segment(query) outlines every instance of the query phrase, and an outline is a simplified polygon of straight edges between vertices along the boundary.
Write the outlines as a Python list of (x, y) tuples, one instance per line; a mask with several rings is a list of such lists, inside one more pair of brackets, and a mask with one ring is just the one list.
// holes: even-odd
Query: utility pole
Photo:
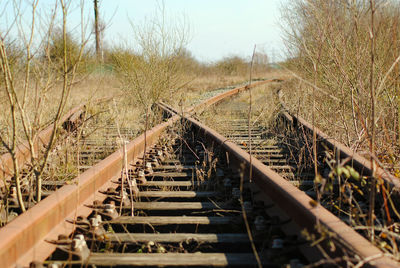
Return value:
[(94, 7), (95, 25), (95, 29), (96, 47), (96, 53), (98, 61), (100, 58), (101, 60), (100, 37), (99, 22), (98, 5), (98, 1), (100, 0), (94, 0)]

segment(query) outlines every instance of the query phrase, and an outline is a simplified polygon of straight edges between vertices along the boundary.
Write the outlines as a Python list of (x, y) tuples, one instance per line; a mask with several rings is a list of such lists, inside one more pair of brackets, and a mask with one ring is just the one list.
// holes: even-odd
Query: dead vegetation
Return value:
[[(399, 78), (398, 74), (399, 50), (399, 3), (395, 1), (324, 1), (320, 0), (292, 2), (283, 8), (282, 13), (285, 26), (285, 36), (289, 58), (284, 66), (295, 76), (282, 87), (283, 98), (293, 114), (300, 115), (333, 138), (343, 143), (363, 155), (371, 161), (372, 177), (362, 177), (347, 164), (339, 161), (332, 154), (318, 155), (316, 148), (316, 136), (308, 137), (308, 151), (315, 167), (315, 180), (319, 193), (317, 200), (327, 206), (350, 225), (361, 231), (384, 252), (398, 259), (398, 237), (389, 231), (397, 228), (395, 219), (398, 215), (393, 191), (375, 173), (376, 167), (385, 168), (398, 177), (399, 128)], [(323, 163), (329, 166), (325, 171), (316, 167)]]
[[(0, 14), (4, 14), (7, 5), (11, 5), (15, 13), (11, 23), (3, 26), (0, 36), (0, 107), (3, 112), (0, 118), (1, 153), (10, 153), (13, 160), (13, 172), (2, 182), (5, 186), (2, 193), (4, 198), (15, 194), (21, 211), (26, 210), (23, 196), (28, 195), (32, 204), (42, 200), (42, 181), (51, 178), (70, 180), (80, 173), (82, 164), (79, 155), (83, 149), (81, 142), (86, 138), (92, 138), (85, 133), (95, 121), (97, 130), (92, 136), (100, 135), (107, 126), (116, 126), (120, 129), (130, 129), (136, 134), (161, 121), (161, 116), (153, 106), (158, 100), (165, 100), (183, 109), (190, 106), (201, 96), (206, 96), (211, 89), (244, 82), (248, 71), (248, 62), (244, 59), (233, 56), (211, 64), (200, 63), (185, 49), (190, 35), (185, 25), (168, 25), (167, 20), (151, 20), (143, 22), (143, 27), (133, 26), (139, 46), (135, 47), (129, 44), (123, 47), (118, 45), (101, 53), (105, 60), (99, 62), (93, 50), (88, 44), (91, 34), (87, 24), (88, 18), (84, 10), (85, 1), (55, 1), (52, 10), (46, 13), (42, 1), (34, 0), (24, 3), (17, 1), (0, 5)], [(62, 129), (61, 119), (69, 109), (84, 104), (86, 111), (84, 124), (71, 136)], [(255, 66), (255, 77), (262, 77), (268, 70), (268, 56), (259, 52)], [(29, 166), (22, 171), (24, 164), (18, 158), (17, 146), (26, 140), (29, 148)], [(41, 130), (52, 125), (50, 142), (37, 147), (38, 136)], [(115, 100), (104, 107), (95, 105), (97, 99), (111, 96)], [(80, 22), (69, 20), (72, 12), (80, 13)], [(163, 6), (160, 4), (160, 15), (164, 16)], [(22, 19), (28, 13), (31, 20)], [(155, 29), (159, 29), (160, 35), (154, 35)], [(122, 135), (120, 139), (129, 139)]]
[[(249, 91), (247, 91), (233, 98), (228, 102), (224, 102), (216, 106), (211, 107), (202, 113), (201, 117), (204, 123), (215, 129), (219, 132), (224, 132), (223, 130), (229, 129), (230, 125), (221, 124), (221, 122), (227, 122), (239, 118), (247, 118), (247, 114), (249, 103)], [(277, 84), (266, 84), (252, 89), (252, 97), (253, 101), (252, 106), (251, 121), (252, 125), (257, 125), (268, 128), (274, 125), (276, 116), (279, 111), (279, 105), (276, 94), (277, 88)], [(282, 72), (278, 73), (271, 73), (267, 75), (269, 79), (275, 78), (277, 74), (281, 76)]]
[[(286, 66), (295, 73), (298, 79), (288, 82), (284, 89), (286, 102), (290, 103), (292, 111), (299, 113), (309, 121), (315, 116), (315, 124), (330, 135), (346, 145), (358, 151), (368, 150), (372, 133), (371, 126), (376, 127), (376, 138), (375, 145), (378, 155), (385, 155), (388, 164), (398, 161), (399, 134), (399, 82), (398, 71), (399, 51), (398, 44), (400, 27), (399, 12), (399, 3), (391, 1), (377, 1), (374, 14), (373, 33), (371, 31), (371, 9), (369, 1), (316, 1), (295, 1), (283, 10), (283, 18), (287, 24), (285, 37), (289, 55), (289, 59)], [(371, 87), (375, 90), (374, 103), (371, 102)], [(315, 101), (315, 112), (312, 112), (312, 105)], [(371, 115), (374, 108), (374, 124)]]

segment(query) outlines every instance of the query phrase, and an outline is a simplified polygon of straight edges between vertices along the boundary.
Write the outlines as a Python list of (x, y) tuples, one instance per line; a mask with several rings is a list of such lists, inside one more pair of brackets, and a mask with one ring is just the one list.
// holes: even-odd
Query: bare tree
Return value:
[[(157, 12), (152, 20), (146, 20), (142, 25), (138, 26), (131, 23), (136, 43), (133, 48), (123, 49), (113, 55), (116, 69), (123, 84), (123, 90), (131, 96), (131, 100), (139, 105), (142, 109), (145, 115), (144, 127), (146, 131), (154, 118), (152, 115), (152, 107), (157, 101), (167, 98), (172, 98), (184, 84), (181, 56), (189, 37), (188, 23), (184, 20), (180, 21), (176, 19), (172, 24), (167, 18), (163, 1), (158, 7)], [(146, 136), (145, 138), (145, 148), (146, 146)]]
[[(400, 218), (390, 193), (375, 171), (378, 164), (384, 167), (378, 159), (393, 166), (400, 164), (400, 159), (397, 153), (400, 147), (399, 136), (400, 111), (399, 107), (400, 91), (400, 78), (397, 71), (400, 60), (399, 48), (400, 16), (400, 4), (396, 1), (361, 0), (355, 1), (337, 0), (333, 1), (315, 0), (295, 0), (283, 9), (285, 24), (285, 36), (290, 58), (287, 64), (294, 74), (304, 83), (298, 87), (300, 95), (296, 99), (294, 92), (288, 100), (302, 108), (300, 112), (307, 118), (316, 118), (312, 121), (331, 136), (356, 150), (368, 151), (371, 162), (371, 176), (364, 183), (369, 185), (360, 192), (368, 201), (368, 205), (361, 206), (352, 193), (361, 190), (351, 184), (345, 184), (341, 171), (346, 168), (337, 163), (336, 170), (331, 172), (332, 178), (339, 182), (339, 201), (331, 200), (338, 203), (337, 214), (343, 213), (342, 200), (346, 201), (351, 226), (364, 224), (367, 236), (377, 244), (393, 243), (388, 247), (383, 249), (398, 255), (397, 239), (393, 237), (382, 239), (375, 230), (382, 229), (392, 230), (395, 217)], [(357, 214), (366, 214), (367, 218), (354, 220)], [(378, 211), (377, 204), (383, 199), (383, 204)], [(350, 192), (352, 198), (344, 198)]]
[[(12, 178), (16, 188), (18, 202), (22, 211), (26, 210), (22, 194), (22, 190), (33, 193), (29, 185), (33, 185), (35, 189), (35, 202), (41, 201), (42, 177), (47, 165), (48, 160), (60, 133), (60, 120), (63, 114), (72, 88), (77, 75), (77, 71), (83, 55), (84, 49), (88, 39), (82, 11), (81, 38), (72, 63), (71, 60), (71, 52), (68, 41), (67, 26), (67, 17), (73, 1), (59, 0), (55, 3), (51, 13), (44, 16), (38, 12), (39, 0), (30, 1), (31, 20), (27, 27), (23, 22), (22, 8), (16, 0), (14, 3), (16, 26), (19, 30), (19, 38), (23, 44), (23, 53), (25, 57), (18, 68), (11, 68), (9, 55), (4, 42), (5, 36), (0, 36), (0, 61), (3, 78), (0, 85), (0, 89), (6, 93), (7, 99), (4, 116), (1, 120), (8, 126), (8, 131), (0, 132), (0, 141), (10, 154), (13, 162), (13, 171)], [(25, 182), (30, 177), (23, 190), (21, 184), (22, 177), (20, 171), (21, 167), (17, 155), (17, 144), (25, 139), (29, 148), (30, 160), (30, 176), (24, 178)], [(55, 30), (56, 19), (59, 14), (61, 21), (61, 43), (59, 56), (55, 58), (51, 52), (54, 45), (51, 39)], [(39, 145), (38, 134), (50, 119), (52, 127), (49, 143)], [(44, 31), (44, 21), (38, 21), (44, 17), (50, 18)], [(79, 5), (83, 11), (83, 0), (82, 0)]]
[(132, 45), (133, 49), (131, 48), (122, 49), (113, 55), (116, 68), (124, 85), (123, 89), (131, 96), (132, 100), (140, 105), (148, 116), (149, 115), (153, 104), (164, 98), (172, 97), (175, 92), (185, 83), (182, 78), (183, 74), (181, 56), (189, 37), (189, 30), (186, 21), (175, 24), (171, 22), (167, 21), (163, 2), (159, 7), (154, 19), (145, 21), (142, 25), (137, 26), (132, 23), (132, 27), (135, 39), (137, 45)]

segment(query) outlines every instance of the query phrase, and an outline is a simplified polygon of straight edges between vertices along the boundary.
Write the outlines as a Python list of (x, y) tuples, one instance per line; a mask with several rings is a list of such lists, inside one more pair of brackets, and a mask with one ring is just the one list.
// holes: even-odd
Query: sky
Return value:
[[(251, 56), (255, 44), (258, 51), (263, 51), (270, 54), (270, 58), (277, 58), (282, 54), (283, 44), (281, 40), (281, 30), (279, 24), (281, 0), (165, 0), (166, 13), (178, 17), (185, 16), (189, 22), (191, 34), (191, 38), (187, 47), (199, 61), (215, 61), (227, 56), (236, 55), (247, 58)], [(150, 18), (154, 15), (158, 0), (101, 0), (101, 13), (105, 21), (111, 22), (105, 33), (107, 42), (130, 36), (132, 32), (129, 21), (135, 24), (141, 23), (146, 17)]]
[[(190, 39), (187, 48), (197, 60), (204, 62), (213, 62), (228, 56), (236, 55), (246, 58), (250, 58), (255, 44), (258, 52), (267, 53), (272, 61), (282, 59), (284, 47), (281, 37), (281, 30), (279, 24), (280, 13), (279, 11), (281, 4), (284, 0), (164, 0), (165, 7), (167, 16), (175, 20), (184, 18), (190, 29)], [(104, 36), (105, 45), (111, 47), (134, 40), (131, 22), (135, 25), (140, 25), (147, 19), (154, 18), (157, 8), (162, 1), (158, 0), (100, 0), (100, 15), (107, 26)], [(9, 0), (0, 0), (0, 10), (4, 10), (1, 6), (6, 5), (5, 12), (0, 12), (0, 30), (4, 29), (6, 24), (11, 22), (13, 17), (13, 10)], [(80, 29), (79, 22), (80, 11), (76, 6), (79, 0), (72, 0), (76, 2), (69, 19), (76, 24), (71, 27), (75, 29)], [(44, 14), (50, 11), (56, 0), (39, 0), (41, 13)], [(85, 13), (88, 20), (93, 20), (93, 0), (83, 0), (85, 5)], [(25, 4), (32, 0), (21, 0), (24, 22), (29, 26), (30, 10)], [(46, 21), (46, 16), (42, 16), (41, 20)]]

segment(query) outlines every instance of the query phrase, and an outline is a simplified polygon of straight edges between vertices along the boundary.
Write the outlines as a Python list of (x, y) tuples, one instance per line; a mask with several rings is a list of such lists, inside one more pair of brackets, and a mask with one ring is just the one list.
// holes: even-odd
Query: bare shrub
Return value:
[(246, 75), (248, 72), (249, 68), (249, 64), (244, 59), (240, 57), (235, 55), (236, 56), (232, 56), (226, 57), (219, 61), (215, 64), (215, 67), (219, 73), (226, 75)]
[(44, 57), (47, 57), (48, 63), (50, 63), (56, 71), (62, 72), (64, 67), (64, 53), (67, 60), (67, 67), (70, 71), (74, 66), (78, 67), (82, 67), (82, 64), (88, 60), (88, 56), (85, 51), (81, 51), (81, 44), (73, 34), (67, 31), (64, 38), (62, 29), (54, 29), (50, 35), (51, 36), (49, 44), (44, 49)]
[[(339, 189), (339, 200), (330, 200), (340, 216), (341, 210), (348, 210), (349, 224), (359, 229), (367, 230), (366, 235), (384, 251), (389, 252), (398, 259), (398, 242), (396, 236), (388, 236), (387, 241), (374, 230), (392, 230), (397, 211), (381, 179), (375, 173), (379, 155), (385, 164), (398, 164), (400, 119), (399, 108), (399, 91), (400, 81), (398, 64), (400, 60), (399, 46), (400, 20), (400, 3), (396, 1), (378, 1), (372, 0), (352, 1), (338, 0), (334, 1), (312, 0), (307, 1), (295, 0), (283, 10), (286, 26), (286, 40), (290, 60), (286, 63), (300, 82), (297, 86), (298, 97), (294, 99), (293, 86), (285, 98), (304, 116), (312, 121), (333, 137), (358, 151), (366, 151), (371, 163), (372, 176), (363, 182), (367, 186), (361, 190), (347, 181)], [(340, 163), (334, 163), (329, 177), (340, 182), (343, 168)], [(367, 215), (360, 228), (353, 218), (363, 213)], [(315, 182), (321, 179), (315, 166)], [(314, 148), (314, 162), (317, 166), (316, 151)], [(363, 200), (368, 200), (368, 205), (361, 206)], [(317, 144), (314, 131), (313, 145)], [(364, 196), (358, 199), (353, 193)], [(342, 202), (350, 204), (346, 209)], [(391, 203), (391, 209), (387, 204), (388, 199)], [(358, 172), (355, 177), (360, 179)], [(353, 177), (348, 174), (347, 179)]]
[[(371, 18), (369, 14), (369, 1), (329, 1), (317, 0), (307, 1), (295, 0), (282, 11), (287, 25), (285, 37), (290, 59), (287, 63), (289, 67), (305, 80), (312, 82), (317, 89), (315, 98), (316, 104), (317, 118), (316, 122), (332, 135), (352, 148), (367, 147), (369, 134), (368, 129), (372, 124), (371, 119), (370, 82), (370, 32)], [(377, 4), (374, 26), (375, 54), (373, 76), (375, 77), (373, 86), (376, 90), (376, 110), (377, 140), (383, 152), (398, 144), (399, 136), (399, 92), (400, 80), (398, 76), (398, 68), (396, 60), (399, 54), (398, 44), (400, 29), (400, 7), (398, 3), (390, 1), (386, 2), (381, 2)], [(308, 93), (301, 97), (305, 107), (310, 107), (306, 104), (312, 102), (312, 96)], [(311, 92), (313, 86), (303, 84), (302, 88)], [(303, 112), (306, 117), (312, 113)]]
[(253, 60), (253, 68), (252, 72), (256, 75), (262, 75), (269, 71), (270, 69), (270, 62), (269, 57), (264, 51), (257, 49), (254, 55)]
[[(18, 1), (13, 2), (15, 14), (15, 24), (10, 26), (20, 29), (18, 38), (22, 45), (22, 59), (20, 59), (20, 68), (12, 68), (12, 58), (4, 41), (11, 29), (4, 30), (0, 36), (0, 60), (2, 79), (0, 89), (8, 99), (3, 105), (4, 113), (0, 119), (5, 128), (0, 131), (0, 140), (1, 144), (11, 156), (13, 163), (12, 183), (16, 186), (18, 200), (21, 210), (25, 211), (24, 201), (22, 197), (22, 191), (27, 192), (33, 198), (33, 189), (37, 189), (34, 198), (35, 203), (41, 200), (41, 181), (48, 162), (49, 156), (60, 133), (60, 120), (63, 114), (74, 83), (88, 37), (86, 37), (84, 23), (81, 28), (81, 39), (75, 48), (73, 57), (67, 30), (67, 16), (72, 7), (72, 1), (59, 0), (55, 3), (52, 10), (48, 15), (39, 12), (39, 0), (32, 0), (24, 11), (30, 12), (31, 21), (25, 22), (23, 18), (24, 14)], [(18, 159), (18, 144), (24, 140), (29, 148), (30, 172), (24, 179), (24, 187), (22, 183), (21, 164)], [(50, 124), (52, 128), (50, 141), (46, 144), (40, 144), (38, 135), (41, 130)], [(56, 16), (61, 16), (58, 39), (52, 39), (56, 23)], [(80, 5), (83, 11), (83, 0)], [(45, 16), (47, 21), (42, 21)], [(57, 48), (55, 51), (50, 48)], [(54, 72), (57, 68), (58, 72)]]
[(146, 122), (151, 113), (151, 106), (159, 100), (176, 98), (176, 94), (187, 81), (183, 80), (184, 74), (182, 56), (185, 52), (184, 47), (188, 43), (189, 33), (187, 24), (183, 20), (180, 25), (168, 21), (165, 12), (165, 8), (162, 3), (158, 8), (156, 15), (153, 19), (144, 21), (142, 25), (138, 26), (132, 25), (135, 41), (137, 45), (134, 44), (125, 48), (118, 48), (111, 54), (112, 60), (115, 65), (115, 69), (123, 85), (123, 91), (130, 97), (130, 101), (139, 105), (143, 110), (146, 115)]

